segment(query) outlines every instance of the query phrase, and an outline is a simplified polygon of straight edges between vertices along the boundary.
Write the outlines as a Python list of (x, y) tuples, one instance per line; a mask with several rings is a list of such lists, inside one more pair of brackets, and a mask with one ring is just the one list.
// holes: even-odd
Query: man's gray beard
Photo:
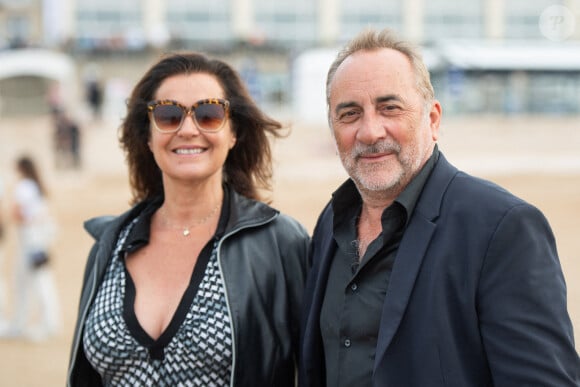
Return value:
[(364, 172), (358, 167), (357, 162), (361, 156), (382, 153), (392, 153), (398, 156), (401, 148), (398, 144), (382, 141), (371, 145), (367, 145), (356, 143), (348, 156), (341, 152), (341, 160), (345, 169), (349, 175), (355, 182), (358, 188), (370, 191), (389, 191), (398, 188), (402, 176), (398, 176), (395, 181), (386, 186), (382, 180), (378, 185), (376, 179), (366, 178), (370, 174), (375, 174), (384, 171), (385, 166), (380, 163), (364, 170)]

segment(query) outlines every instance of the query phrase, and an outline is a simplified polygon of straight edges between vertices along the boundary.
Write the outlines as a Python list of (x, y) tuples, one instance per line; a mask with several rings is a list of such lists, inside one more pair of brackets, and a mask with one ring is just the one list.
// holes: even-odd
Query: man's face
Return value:
[(329, 104), (329, 115), (333, 133), (342, 163), (362, 194), (383, 193), (395, 198), (418, 172), (430, 156), (437, 138), (441, 109), (437, 101), (427, 103), (418, 91), (416, 78), (409, 60), (400, 52), (390, 49), (379, 49), (371, 51), (360, 51), (350, 56), (339, 66), (330, 85)]

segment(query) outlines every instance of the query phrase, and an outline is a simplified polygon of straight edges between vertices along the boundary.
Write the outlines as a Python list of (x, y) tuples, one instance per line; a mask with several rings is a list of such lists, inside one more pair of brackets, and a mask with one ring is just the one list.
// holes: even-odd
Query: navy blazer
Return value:
[[(374, 361), (373, 385), (378, 387), (493, 386), (580, 386), (580, 360), (574, 346), (573, 330), (566, 305), (566, 287), (552, 231), (546, 219), (538, 209), (490, 182), (473, 177), (456, 169), (441, 154), (422, 192), (400, 244), (383, 307)], [(300, 387), (325, 386), (324, 356), (319, 324), (320, 314), (330, 266), (336, 247), (333, 237), (333, 216), (330, 203), (323, 211), (314, 230), (311, 255), (312, 266), (307, 279), (302, 327), (303, 338), (300, 362)]]

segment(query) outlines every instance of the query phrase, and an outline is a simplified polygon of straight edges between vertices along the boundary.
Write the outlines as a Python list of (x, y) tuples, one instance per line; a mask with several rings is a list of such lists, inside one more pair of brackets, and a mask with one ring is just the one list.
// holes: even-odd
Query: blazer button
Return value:
[(352, 283), (354, 284), (351, 284), (351, 289), (353, 292), (357, 290), (358, 288), (357, 284), (356, 283)]
[(345, 339), (344, 341), (344, 345), (347, 349), (348, 348), (351, 346), (351, 341), (349, 339)]

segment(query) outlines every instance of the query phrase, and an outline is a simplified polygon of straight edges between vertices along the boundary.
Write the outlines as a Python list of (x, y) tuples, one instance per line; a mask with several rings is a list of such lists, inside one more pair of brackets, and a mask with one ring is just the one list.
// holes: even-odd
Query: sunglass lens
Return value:
[(154, 119), (157, 126), (160, 130), (167, 131), (173, 131), (178, 128), (182, 121), (183, 117), (183, 111), (181, 107), (174, 105), (158, 105), (153, 112)]
[(207, 130), (216, 130), (220, 128), (225, 118), (225, 111), (223, 105), (219, 104), (214, 104), (206, 103), (198, 106), (195, 111), (195, 118), (200, 128)]

